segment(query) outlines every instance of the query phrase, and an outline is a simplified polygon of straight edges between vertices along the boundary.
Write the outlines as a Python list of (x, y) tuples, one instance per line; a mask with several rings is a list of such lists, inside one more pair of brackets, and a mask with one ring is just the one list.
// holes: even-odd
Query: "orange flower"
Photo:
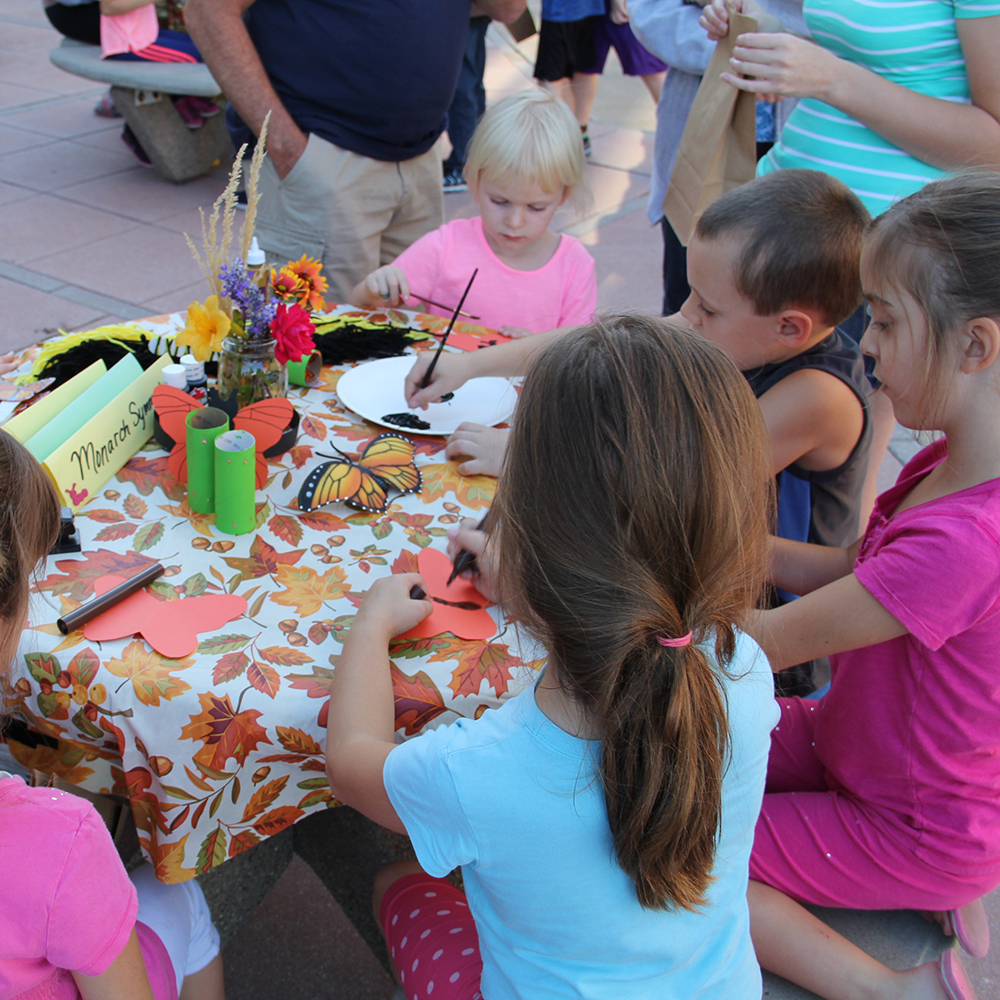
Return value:
[(210, 295), (204, 303), (192, 302), (189, 307), (185, 327), (176, 334), (176, 343), (183, 346), (189, 346), (192, 354), (200, 361), (207, 361), (213, 353), (221, 349), (223, 339), (228, 333), (232, 324), (231, 319), (219, 306), (219, 298), (215, 295)]
[(282, 273), (288, 271), (299, 279), (300, 285), (297, 290), (300, 304), (305, 308), (315, 311), (325, 310), (326, 304), (322, 294), (328, 290), (328, 281), (321, 274), (322, 266), (321, 262), (303, 255), (299, 260), (289, 263), (282, 269)]
[(298, 275), (285, 266), (278, 272), (271, 270), (271, 281), (274, 292), (280, 299), (284, 300), (292, 296), (298, 295), (302, 286), (302, 282)]

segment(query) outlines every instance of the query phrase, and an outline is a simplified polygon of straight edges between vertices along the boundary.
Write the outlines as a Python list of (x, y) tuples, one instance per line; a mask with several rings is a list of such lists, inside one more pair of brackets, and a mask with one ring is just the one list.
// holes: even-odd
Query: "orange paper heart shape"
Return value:
[[(182, 658), (194, 652), (198, 645), (198, 633), (214, 631), (246, 612), (247, 603), (244, 598), (234, 595), (206, 595), (161, 603), (143, 588), (84, 625), (84, 636), (90, 641), (106, 641), (139, 634), (162, 656), (172, 659)], [(94, 594), (100, 596), (125, 581), (121, 576), (104, 575), (94, 581)]]
[[(486, 639), (496, 634), (496, 624), (485, 609), (491, 602), (468, 580), (458, 576), (449, 587), (446, 582), (453, 569), (453, 564), (446, 554), (431, 548), (425, 548), (418, 554), (418, 568), (425, 584), (425, 589), (434, 607), (433, 612), (414, 628), (398, 637), (402, 639), (430, 638), (445, 633), (450, 633), (464, 639)], [(475, 610), (453, 606), (457, 604), (477, 604)], [(451, 602), (444, 605), (440, 601)]]

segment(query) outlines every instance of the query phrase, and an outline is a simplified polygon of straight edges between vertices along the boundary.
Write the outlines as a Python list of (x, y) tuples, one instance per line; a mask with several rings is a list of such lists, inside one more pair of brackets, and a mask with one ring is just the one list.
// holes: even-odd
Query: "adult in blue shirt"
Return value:
[[(256, 136), (267, 114), (271, 113), (256, 232), (270, 260), (283, 261), (305, 253), (322, 260), (333, 298), (345, 301), (351, 288), (369, 272), (392, 260), (413, 241), (443, 223), (442, 168), (437, 141), (444, 127), (463, 56), (470, 14), (470, 0), (271, 0), (189, 0), (185, 8), (186, 25), (232, 107)], [(506, 23), (523, 12), (526, 0), (479, 0), (476, 11)]]

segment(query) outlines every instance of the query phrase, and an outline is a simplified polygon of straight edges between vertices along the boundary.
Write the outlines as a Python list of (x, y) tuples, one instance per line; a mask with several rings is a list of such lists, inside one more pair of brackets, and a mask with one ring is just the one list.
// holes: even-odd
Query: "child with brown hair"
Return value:
[(861, 271), (872, 319), (862, 342), (901, 425), (944, 434), (904, 466), (895, 485), (880, 496), (864, 536), (848, 548), (822, 548), (777, 540), (772, 551), (772, 575), (777, 583), (806, 596), (788, 606), (762, 613), (752, 628), (777, 670), (815, 654), (832, 657), (831, 691), (818, 703), (783, 698), (781, 725), (773, 732), (767, 788), (751, 861), (750, 903), (755, 945), (762, 965), (830, 1000), (858, 997), (969, 1000), (975, 996), (953, 949), (931, 962), (903, 971), (888, 969), (820, 922), (800, 905), (928, 911), (975, 956), (987, 953), (990, 931), (981, 897), (1000, 885), (1000, 418), (1000, 177), (992, 173), (934, 181), (873, 221), (866, 236)]
[[(146, 864), (128, 877), (104, 823), (86, 799), (47, 788), (28, 788), (22, 779), (0, 771), (0, 873), (4, 887), (4, 903), (0, 910), (0, 997), (15, 1000), (178, 1000), (224, 1000), (224, 991), (219, 941), (200, 888), (194, 880), (180, 885), (162, 885)], [(59, 505), (53, 488), (38, 462), (14, 439), (0, 430), (0, 665), (12, 662), (27, 618), (30, 574), (53, 546), (59, 530)]]
[[(496, 503), (489, 549), (498, 559), (497, 591), (515, 621), (548, 649), (548, 666), (537, 684), (474, 721), (463, 718), (396, 747), (388, 642), (427, 616), (431, 603), (408, 597), (420, 577), (407, 573), (375, 582), (349, 632), (333, 683), (326, 766), (337, 798), (412, 840), (419, 863), (399, 862), (379, 875), (375, 903), (405, 995), (467, 1000), (477, 996), (756, 999), (762, 987), (749, 936), (745, 899), (746, 861), (759, 802), (770, 729), (776, 719), (770, 674), (756, 645), (738, 630), (759, 596), (765, 555), (769, 480), (759, 414), (745, 382), (719, 350), (693, 334), (653, 318), (622, 315), (581, 328), (542, 353), (526, 380)], [(465, 527), (453, 542), (479, 553), (481, 569), (490, 569), (484, 534)], [(467, 897), (441, 877), (461, 865)]]

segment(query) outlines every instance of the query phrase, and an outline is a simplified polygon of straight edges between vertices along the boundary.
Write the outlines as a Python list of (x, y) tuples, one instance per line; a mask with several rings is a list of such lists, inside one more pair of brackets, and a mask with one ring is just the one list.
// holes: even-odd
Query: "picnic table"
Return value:
[[(166, 454), (152, 440), (77, 515), (82, 552), (49, 557), (33, 594), (29, 621), (5, 696), (5, 709), (49, 740), (33, 748), (11, 744), (20, 761), (90, 790), (128, 797), (144, 853), (163, 882), (180, 882), (206, 872), (315, 812), (336, 806), (323, 769), (329, 688), (344, 638), (366, 589), (380, 574), (414, 570), (420, 549), (445, 546), (447, 529), (465, 516), (481, 517), (493, 497), (495, 479), (462, 476), (443, 454), (445, 438), (412, 436), (423, 483), (419, 493), (393, 497), (384, 513), (361, 513), (339, 502), (308, 513), (298, 509), (297, 494), (320, 449), (356, 452), (383, 430), (343, 408), (334, 390), (345, 368), (324, 368), (318, 386), (289, 391), (301, 418), (298, 443), (269, 464), (268, 483), (256, 498), (256, 531), (236, 537), (217, 531), (213, 516), (191, 511), (185, 486), (169, 476)], [(496, 607), (489, 610), (496, 620), (496, 634), (482, 642), (447, 635), (396, 642), (391, 650), (398, 740), (414, 736), (426, 726), (477, 716), (532, 680), (543, 661), (522, 660), (517, 641)], [(94, 644), (77, 631), (63, 637), (55, 619), (93, 597), (93, 581), (103, 574), (131, 575), (158, 559), (167, 571), (151, 588), (166, 601), (215, 592), (243, 595), (249, 605), (246, 614), (215, 632), (201, 634), (196, 654), (166, 660), (139, 637)], [(393, 319), (432, 328), (442, 320), (393, 311)], [(183, 322), (176, 314), (145, 323), (161, 335)], [(485, 331), (463, 323), (464, 332)]]

